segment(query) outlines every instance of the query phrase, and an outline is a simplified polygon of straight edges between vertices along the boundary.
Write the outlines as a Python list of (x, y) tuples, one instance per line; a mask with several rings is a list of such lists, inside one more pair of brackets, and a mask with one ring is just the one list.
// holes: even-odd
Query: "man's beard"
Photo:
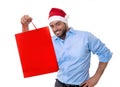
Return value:
[(67, 31), (67, 27), (65, 23), (65, 26), (63, 30), (61, 35), (59, 36), (61, 39), (65, 39)]

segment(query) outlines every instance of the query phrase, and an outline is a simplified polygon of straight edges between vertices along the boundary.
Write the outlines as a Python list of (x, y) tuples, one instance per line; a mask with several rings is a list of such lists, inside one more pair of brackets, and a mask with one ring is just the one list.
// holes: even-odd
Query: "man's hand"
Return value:
[(98, 83), (99, 77), (95, 76), (92, 77), (86, 81), (81, 84), (82, 87), (93, 87)]
[(29, 25), (31, 21), (32, 23), (32, 18), (28, 15), (24, 15), (21, 19), (22, 28), (22, 32), (28, 31), (29, 29)]
[(32, 20), (32, 18), (28, 15), (24, 15), (21, 19), (21, 24), (24, 25), (28, 25)]

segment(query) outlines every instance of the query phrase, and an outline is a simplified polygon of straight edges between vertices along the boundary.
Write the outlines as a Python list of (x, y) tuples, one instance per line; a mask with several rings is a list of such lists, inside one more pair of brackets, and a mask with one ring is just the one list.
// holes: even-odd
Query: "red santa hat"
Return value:
[(52, 8), (49, 13), (49, 18), (48, 16), (49, 23), (53, 21), (59, 20), (60, 21), (65, 22), (63, 23), (68, 23), (68, 16), (62, 9), (56, 8)]

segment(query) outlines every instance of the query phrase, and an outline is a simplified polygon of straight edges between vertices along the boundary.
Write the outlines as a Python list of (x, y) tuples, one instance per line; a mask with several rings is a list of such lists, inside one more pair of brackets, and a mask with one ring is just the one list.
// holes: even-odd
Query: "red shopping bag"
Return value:
[(34, 29), (36, 30), (31, 30), (26, 32), (15, 34), (16, 41), (19, 54), (22, 67), (22, 71), (23, 71), (24, 78), (33, 76), (45, 74), (54, 72), (58, 71), (58, 66), (55, 53), (51, 37), (50, 32), (48, 27), (41, 27), (43, 28)]

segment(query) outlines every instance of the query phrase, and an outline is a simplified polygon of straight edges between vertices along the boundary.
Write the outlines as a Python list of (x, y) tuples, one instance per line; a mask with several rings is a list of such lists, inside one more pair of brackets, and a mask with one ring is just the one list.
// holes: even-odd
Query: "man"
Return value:
[[(62, 9), (56, 8), (52, 8), (49, 13), (49, 18), (48, 16), (49, 24), (50, 26), (55, 35), (53, 38), (52, 38), (56, 54), (59, 67), (59, 72), (58, 70), (57, 78), (55, 83), (55, 87), (94, 87), (98, 82), (106, 67), (108, 63), (112, 56), (112, 54), (108, 48), (97, 38), (92, 34), (89, 32), (75, 30), (71, 27), (68, 26), (68, 19), (66, 14)], [(91, 78), (89, 75), (89, 71), (91, 55), (91, 51), (94, 54), (98, 55), (99, 60), (99, 64), (97, 69), (95, 73)], [(21, 18), (22, 30), (24, 32), (29, 30), (29, 24), (32, 20), (32, 18), (27, 15), (25, 15)]]

